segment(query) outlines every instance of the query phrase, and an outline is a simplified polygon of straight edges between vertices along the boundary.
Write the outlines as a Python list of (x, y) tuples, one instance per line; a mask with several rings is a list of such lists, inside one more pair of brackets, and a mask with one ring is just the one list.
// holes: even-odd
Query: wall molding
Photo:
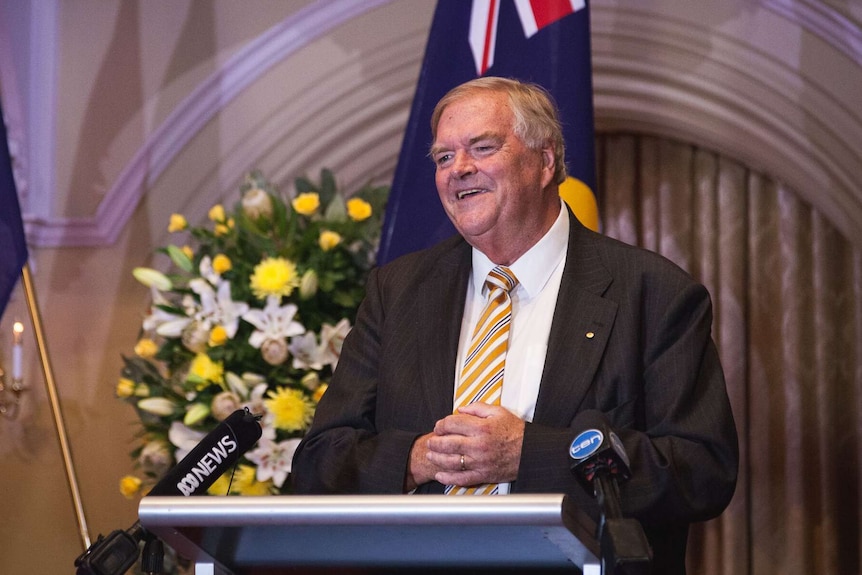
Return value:
[(289, 57), (298, 50), (346, 22), (391, 0), (367, 0), (359, 3), (349, 0), (318, 0), (277, 24), (240, 50), (196, 88), (165, 120), (150, 136), (119, 176), (100, 203), (94, 216), (77, 218), (61, 217), (42, 217), (25, 214), (28, 243), (42, 247), (110, 245), (116, 241), (141, 199), (147, 186), (157, 179), (188, 142), (234, 98), (273, 66)]
[[(839, 82), (816, 82), (813, 75), (783, 57), (779, 46), (734, 35), (732, 27), (695, 24), (670, 10), (671, 1), (655, 4), (649, 12), (636, 2), (594, 0), (591, 6), (596, 125), (598, 130), (636, 130), (685, 140), (724, 153), (782, 181), (818, 209), (858, 246), (862, 243), (862, 112), (835, 88)], [(224, 181), (237, 181), (243, 171), (279, 146), (295, 150), (270, 177), (283, 181), (296, 172), (325, 165), (348, 177), (347, 186), (361, 185), (361, 179), (391, 177), (414, 89), (425, 38), (414, 38), (388, 44), (364, 70), (394, 75), (395, 88), (383, 99), (363, 89), (370, 79), (346, 65), (319, 85), (308, 85), (305, 103), (320, 114), (307, 114), (306, 124), (297, 127), (295, 102), (287, 102), (270, 126), (251, 137), (242, 150), (224, 150), (220, 167), (205, 183), (211, 191)], [(357, 3), (347, 0), (319, 0), (277, 25), (252, 42), (207, 79), (159, 127), (123, 171), (91, 218), (28, 219), (28, 239), (37, 246), (108, 245), (117, 239), (150, 184), (156, 180), (195, 135), (237, 95), (275, 65), (343, 23), (392, 0)], [(780, 30), (819, 40), (818, 49), (834, 50), (836, 60), (862, 76), (862, 29), (822, 2), (767, 0), (739, 11), (757, 11), (758, 22), (771, 21)], [(309, 129), (308, 122), (316, 122), (313, 146), (301, 140), (302, 128)], [(191, 212), (205, 213), (213, 198), (192, 200)], [(338, 101), (337, 115), (323, 113)], [(218, 190), (224, 197), (234, 190)]]

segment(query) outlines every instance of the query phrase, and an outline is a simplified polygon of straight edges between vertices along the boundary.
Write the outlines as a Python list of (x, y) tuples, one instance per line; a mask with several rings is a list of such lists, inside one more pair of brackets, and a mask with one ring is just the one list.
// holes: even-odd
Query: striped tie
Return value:
[[(519, 281), (507, 267), (497, 266), (490, 272), (485, 282), (488, 298), (472, 336), (455, 396), (455, 409), (476, 402), (499, 405), (501, 399), (506, 353), (511, 320), (512, 305), (510, 294)], [(498, 493), (499, 485), (495, 483), (466, 487), (450, 485), (446, 486), (445, 493), (454, 495), (467, 494), (485, 495)]]

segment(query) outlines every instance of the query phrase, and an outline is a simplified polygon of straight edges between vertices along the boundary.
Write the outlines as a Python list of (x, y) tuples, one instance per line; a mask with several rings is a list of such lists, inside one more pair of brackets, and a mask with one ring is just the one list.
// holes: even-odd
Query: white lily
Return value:
[(257, 480), (262, 482), (271, 479), (276, 487), (281, 488), (292, 469), (292, 458), (300, 442), (298, 438), (277, 442), (262, 439), (256, 449), (246, 455), (247, 459), (257, 464)]
[(226, 331), (229, 338), (233, 338), (238, 328), (240, 319), (249, 309), (249, 305), (244, 302), (236, 302), (232, 300), (230, 283), (220, 278), (216, 282), (216, 289), (207, 281), (199, 277), (189, 282), (189, 286), (200, 298), (200, 309), (195, 315), (196, 320), (207, 325), (221, 325)]
[(291, 303), (280, 307), (280, 296), (268, 296), (266, 306), (262, 309), (251, 309), (243, 314), (241, 318), (258, 328), (250, 335), (249, 344), (258, 349), (266, 340), (273, 340), (284, 339), (304, 333), (305, 329), (302, 324), (293, 320), (298, 309), (296, 305)]
[(344, 340), (351, 328), (350, 322), (345, 318), (340, 321), (334, 326), (324, 323), (321, 330), (320, 361), (324, 364), (331, 364), (334, 371), (336, 367), (342, 350)]
[(179, 463), (204, 437), (205, 433), (193, 430), (179, 421), (173, 421), (169, 429), (168, 434), (169, 441), (176, 447), (175, 457)]
[(318, 370), (322, 369), (323, 365), (321, 361), (321, 351), (317, 344), (315, 333), (308, 331), (303, 334), (292, 338), (289, 347), (290, 352), (293, 356), (293, 367), (297, 369), (309, 369)]

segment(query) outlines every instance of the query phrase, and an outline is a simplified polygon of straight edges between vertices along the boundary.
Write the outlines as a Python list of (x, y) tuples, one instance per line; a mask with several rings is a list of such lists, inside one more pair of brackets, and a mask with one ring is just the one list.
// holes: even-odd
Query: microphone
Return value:
[[(255, 444), (263, 433), (259, 422), (260, 416), (255, 416), (247, 408), (237, 410), (210, 432), (173, 468), (159, 481), (147, 495), (188, 496), (202, 494), (246, 452)], [(142, 560), (142, 571), (147, 574), (161, 574), (163, 547), (160, 541), (144, 529), (138, 521), (127, 530), (115, 530), (106, 537), (100, 535), (97, 541), (75, 560), (76, 575), (123, 575), (135, 562), (139, 553), (139, 541), (145, 542)]]
[(253, 447), (263, 433), (258, 418), (246, 409), (239, 409), (234, 412), (209, 433), (173, 468), (152, 488), (148, 495), (169, 496), (188, 496), (202, 494), (238, 460), (240, 456)]
[(652, 552), (641, 525), (637, 520), (625, 518), (622, 513), (618, 484), (631, 478), (630, 460), (620, 439), (609, 426), (601, 413), (589, 411), (581, 414), (580, 420), (587, 428), (576, 436), (569, 448), (570, 457), (574, 460), (570, 468), (585, 490), (596, 498), (601, 510), (598, 532), (602, 557), (602, 572), (608, 575), (645, 575), (651, 572)]

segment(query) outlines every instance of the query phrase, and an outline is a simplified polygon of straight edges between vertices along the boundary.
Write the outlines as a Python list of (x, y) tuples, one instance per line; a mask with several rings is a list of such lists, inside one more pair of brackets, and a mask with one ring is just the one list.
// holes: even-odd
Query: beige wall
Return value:
[[(131, 352), (149, 295), (129, 275), (135, 265), (157, 265), (151, 249), (165, 243), (167, 215), (178, 210), (199, 221), (214, 202), (236, 200), (236, 184), (244, 171), (259, 166), (285, 189), (295, 175), (330, 166), (348, 191), (370, 180), (388, 181), (394, 168), (434, 6), (430, 0), (377, 0), (371, 3), (342, 0), (138, 0), (44, 0), (37, 4), (0, 0), (0, 67), (4, 108), (16, 141), (36, 289), (91, 538), (134, 523), (138, 501), (127, 501), (118, 492), (118, 479), (133, 468), (128, 454), (137, 426), (132, 410), (113, 396), (122, 356)], [(862, 239), (862, 122), (857, 100), (862, 91), (862, 15), (851, 6), (808, 1), (703, 3), (700, 8), (684, 0), (628, 1), (597, 0), (592, 3), (596, 120), (601, 129), (632, 128), (685, 138), (717, 148), (777, 175), (785, 174), (847, 234)], [(82, 546), (35, 346), (30, 338), (24, 352), (27, 389), (18, 419), (0, 418), (0, 571), (25, 575), (69, 572)], [(12, 322), (20, 318), (33, 336), (24, 298), (19, 289), (0, 323), (0, 361), (7, 361)], [(304, 15), (342, 14), (349, 8), (357, 12), (317, 34)], [(53, 62), (30, 60), (47, 40), (53, 39)], [(269, 64), (253, 43), (262, 42), (284, 56)], [(225, 97), (211, 106), (202, 100), (213, 93)], [(46, 89), (51, 95), (47, 109), (38, 96)], [(232, 60), (248, 51), (248, 63)]]

